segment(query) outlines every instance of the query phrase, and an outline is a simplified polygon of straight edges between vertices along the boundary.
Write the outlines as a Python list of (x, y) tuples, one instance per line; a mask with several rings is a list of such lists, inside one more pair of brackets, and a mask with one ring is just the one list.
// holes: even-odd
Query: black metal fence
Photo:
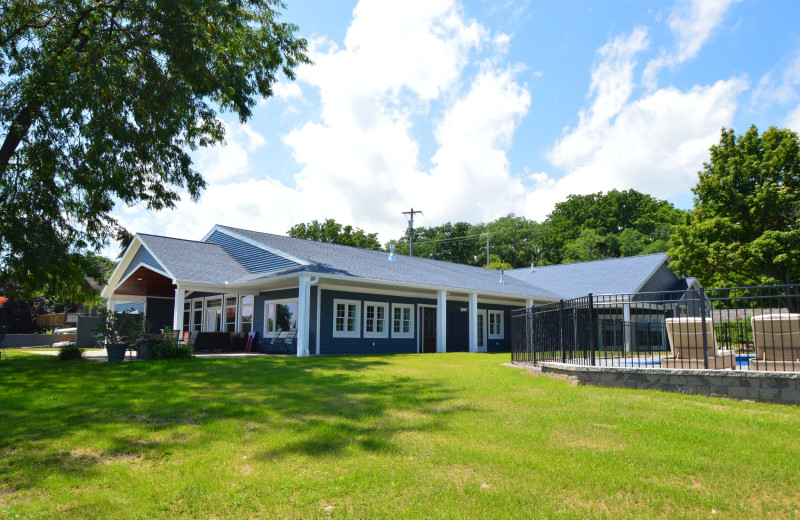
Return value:
[(624, 294), (594, 295), (512, 311), (512, 361), (536, 364), (545, 360), (579, 365), (666, 368), (692, 368), (783, 371), (800, 371), (800, 284), (763, 287), (746, 287)]

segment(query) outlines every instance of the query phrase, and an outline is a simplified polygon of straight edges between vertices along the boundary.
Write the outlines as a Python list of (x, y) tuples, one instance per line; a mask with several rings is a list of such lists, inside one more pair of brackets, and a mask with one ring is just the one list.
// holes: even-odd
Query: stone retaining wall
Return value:
[(543, 374), (559, 377), (581, 384), (596, 386), (641, 389), (651, 389), (672, 392), (787, 404), (800, 405), (800, 373), (756, 372), (721, 370), (682, 370), (643, 368), (578, 366), (547, 362), (539, 364)]

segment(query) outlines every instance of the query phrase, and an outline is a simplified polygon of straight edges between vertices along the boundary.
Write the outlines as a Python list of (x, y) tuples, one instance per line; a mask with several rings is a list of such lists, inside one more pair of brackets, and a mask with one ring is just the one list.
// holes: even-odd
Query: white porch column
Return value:
[(175, 292), (174, 306), (173, 323), (172, 327), (174, 331), (178, 331), (182, 338), (183, 320), (184, 312), (185, 292), (184, 288), (177, 284)]
[(437, 298), (437, 328), (436, 349), (437, 353), (442, 353), (446, 352), (447, 339), (446, 322), (446, 313), (447, 291), (438, 291)]
[(478, 353), (478, 334), (477, 311), (477, 293), (470, 293), (468, 303), (469, 337), (469, 353)]
[(299, 277), (298, 290), (298, 310), (297, 333), (297, 357), (306, 357), (310, 355), (309, 350), (309, 334), (310, 312), (310, 288), (311, 276), (304, 275)]
[(113, 298), (109, 298), (107, 301), (107, 310), (110, 312), (114, 312), (115, 310), (115, 301)]
[(631, 323), (630, 304), (625, 303), (627, 304), (623, 304), (623, 322), (624, 352), (632, 352), (631, 326), (632, 327)]
[(525, 305), (525, 307), (529, 309), (530, 308), (534, 306), (534, 300), (532, 299), (527, 299)]

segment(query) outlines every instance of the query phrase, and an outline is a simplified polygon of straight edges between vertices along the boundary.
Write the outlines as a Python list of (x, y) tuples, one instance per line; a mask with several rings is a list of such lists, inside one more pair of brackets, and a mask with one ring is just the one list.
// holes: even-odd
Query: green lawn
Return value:
[(446, 354), (361, 357), (219, 359), (108, 364), (85, 361), (66, 362), (36, 354), (13, 352), (0, 365), (0, 518), (193, 518), (471, 518), (800, 518), (800, 408), (653, 392), (581, 387), (503, 366), (509, 355)]

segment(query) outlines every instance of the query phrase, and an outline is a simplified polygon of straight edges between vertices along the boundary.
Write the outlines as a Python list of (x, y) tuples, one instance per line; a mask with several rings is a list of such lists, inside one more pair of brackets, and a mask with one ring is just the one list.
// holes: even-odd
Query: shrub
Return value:
[(193, 357), (193, 349), (191, 345), (179, 344), (174, 338), (166, 338), (160, 342), (153, 342), (148, 351), (148, 360), (174, 359), (188, 359)]
[(63, 361), (68, 360), (77, 360), (82, 359), (83, 349), (74, 344), (72, 345), (68, 345), (61, 347), (58, 355), (59, 359)]

